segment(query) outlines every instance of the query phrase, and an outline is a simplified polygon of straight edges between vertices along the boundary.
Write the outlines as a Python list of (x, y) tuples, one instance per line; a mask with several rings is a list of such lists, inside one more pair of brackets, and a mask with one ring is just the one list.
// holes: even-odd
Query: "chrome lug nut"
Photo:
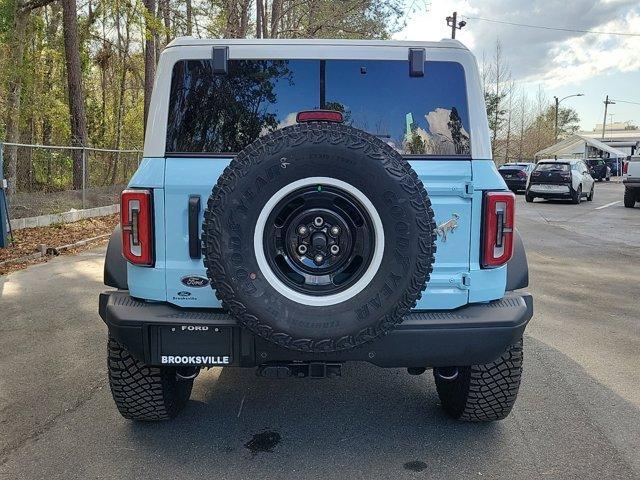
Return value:
[(297, 230), (299, 235), (304, 236), (308, 233), (308, 230), (306, 226), (302, 225), (300, 225)]
[(330, 247), (330, 252), (334, 255), (338, 254), (340, 250), (339, 246), (336, 244), (335, 244)]
[(318, 255), (315, 256), (314, 260), (316, 264), (321, 264), (323, 262), (324, 258), (323, 256), (318, 254)]
[(321, 227), (324, 223), (324, 222), (323, 218), (318, 216), (314, 220), (314, 225), (317, 227)]
[(307, 251), (307, 246), (303, 244), (302, 244), (298, 246), (298, 253), (302, 255), (304, 255)]
[(330, 234), (335, 237), (336, 236), (340, 234), (340, 228), (337, 226), (332, 226), (330, 230)]

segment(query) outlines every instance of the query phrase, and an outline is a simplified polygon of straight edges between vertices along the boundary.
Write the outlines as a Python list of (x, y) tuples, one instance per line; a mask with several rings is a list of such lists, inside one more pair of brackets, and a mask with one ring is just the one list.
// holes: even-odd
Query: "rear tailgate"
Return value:
[[(416, 306), (422, 309), (451, 309), (467, 304), (469, 299), (469, 279), (472, 201), (471, 181), (472, 171), (470, 160), (431, 160), (411, 160), (411, 164), (425, 184), (434, 209), (436, 224), (443, 227), (437, 241), (436, 260), (427, 291)], [(213, 186), (231, 158), (166, 158), (164, 201), (166, 268), (166, 298), (168, 302), (184, 307), (221, 307), (212, 289), (188, 285), (187, 277), (207, 278), (202, 259), (192, 259), (189, 254), (188, 231), (188, 208), (190, 196), (200, 196), (199, 228), (202, 222), (204, 209)]]

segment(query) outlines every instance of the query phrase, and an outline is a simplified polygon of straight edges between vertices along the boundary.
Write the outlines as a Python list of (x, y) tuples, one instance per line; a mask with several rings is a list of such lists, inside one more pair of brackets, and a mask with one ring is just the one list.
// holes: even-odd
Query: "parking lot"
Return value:
[(197, 379), (189, 406), (175, 421), (153, 424), (132, 423), (121, 418), (112, 403), (105, 375), (106, 329), (97, 314), (97, 295), (102, 289), (102, 249), (66, 257), (0, 278), (0, 357), (5, 368), (0, 371), (0, 479), (214, 478), (227, 479), (282, 478), (607, 478), (638, 478), (640, 471), (640, 207), (629, 209), (622, 207), (622, 184), (598, 182), (594, 201), (576, 205), (538, 200), (529, 205), (518, 195), (517, 223), (527, 248), (536, 311), (525, 336), (525, 370), (519, 398), (511, 417), (495, 424), (466, 424), (449, 420), (440, 410), (431, 373), (412, 377), (403, 370), (382, 370), (365, 364), (349, 365), (339, 380), (270, 380), (257, 378), (252, 370), (211, 369)]

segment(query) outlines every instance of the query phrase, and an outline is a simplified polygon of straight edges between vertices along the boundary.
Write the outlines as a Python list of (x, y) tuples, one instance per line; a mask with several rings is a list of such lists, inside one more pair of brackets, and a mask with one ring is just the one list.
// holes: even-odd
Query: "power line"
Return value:
[(633, 104), (636, 105), (640, 105), (640, 102), (627, 101), (623, 100), (613, 99), (612, 100), (619, 103)]
[(585, 33), (605, 35), (611, 35), (635, 37), (640, 37), (640, 33), (614, 32), (601, 31), (578, 29), (545, 26), (539, 25), (524, 24), (499, 20), (464, 15), (465, 18), (507, 25), (539, 29), (568, 32)]

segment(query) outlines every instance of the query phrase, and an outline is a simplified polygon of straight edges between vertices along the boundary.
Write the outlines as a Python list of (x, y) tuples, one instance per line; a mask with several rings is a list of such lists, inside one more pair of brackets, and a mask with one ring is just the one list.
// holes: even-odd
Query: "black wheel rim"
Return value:
[(268, 216), (264, 231), (263, 246), (266, 260), (275, 275), (288, 287), (303, 294), (318, 296), (326, 296), (342, 292), (356, 283), (366, 271), (372, 260), (376, 240), (370, 215), (360, 202), (345, 190), (331, 186), (321, 185), (311, 185), (292, 192), (278, 202)]

